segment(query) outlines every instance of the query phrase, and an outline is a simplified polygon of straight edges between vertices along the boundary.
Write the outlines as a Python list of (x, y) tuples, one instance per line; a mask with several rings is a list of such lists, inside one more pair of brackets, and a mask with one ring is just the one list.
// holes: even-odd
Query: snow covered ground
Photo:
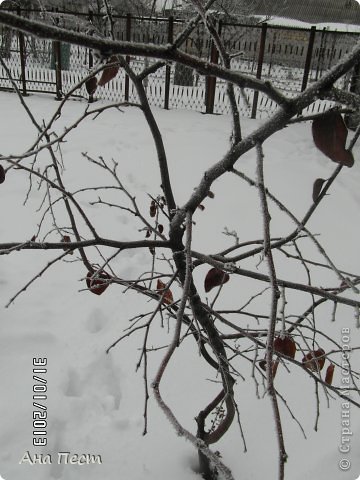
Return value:
[[(144, 387), (141, 369), (134, 372), (142, 344), (141, 333), (124, 340), (107, 355), (104, 350), (122, 334), (135, 314), (151, 311), (154, 305), (136, 293), (123, 294), (123, 288), (112, 284), (102, 296), (93, 295), (85, 289), (85, 271), (80, 262), (58, 262), (5, 309), (8, 300), (57, 254), (49, 252), (23, 251), (1, 257), (0, 376), (0, 474), (7, 480), (122, 480), (193, 480), (201, 478), (196, 472), (197, 454), (189, 443), (176, 435), (151, 396), (149, 407), (148, 434), (143, 436)], [(82, 152), (118, 161), (122, 180), (146, 213), (149, 203), (149, 195), (161, 194), (155, 149), (141, 113), (137, 108), (127, 108), (122, 112), (106, 111), (95, 121), (88, 119), (69, 135), (62, 148), (67, 188), (72, 191), (85, 187), (110, 184), (109, 178), (82, 157)], [(287, 479), (354, 480), (360, 473), (360, 418), (357, 409), (351, 408), (351, 452), (344, 456), (352, 461), (352, 468), (344, 473), (339, 469), (341, 432), (341, 404), (332, 398), (328, 409), (324, 392), (320, 391), (321, 408), (318, 433), (314, 431), (316, 405), (314, 384), (306, 374), (290, 366), (291, 374), (279, 367), (276, 384), (306, 432), (307, 440), (282, 404), (285, 438), (289, 459), (286, 465)], [(207, 116), (191, 111), (157, 109), (155, 115), (163, 133), (177, 204), (182, 205), (199, 181), (203, 170), (221, 158), (228, 147), (231, 124), (229, 116)], [(256, 399), (254, 382), (249, 378), (249, 365), (239, 363), (238, 368), (247, 380), (237, 382), (236, 395), (247, 445), (246, 454), (236, 424), (216, 446), (237, 480), (275, 480), (277, 476), (276, 440), (269, 398)], [(318, 177), (328, 178), (335, 166), (313, 146), (310, 124), (299, 124), (287, 128), (265, 143), (267, 185), (300, 217), (310, 205), (313, 181)], [(193, 249), (211, 253), (231, 245), (231, 238), (223, 236), (224, 227), (237, 231), (242, 241), (261, 237), (261, 220), (257, 193), (229, 174), (213, 185), (214, 199), (205, 201), (205, 211), (196, 213)], [(356, 147), (354, 168), (345, 169), (310, 224), (340, 269), (360, 271), (359, 241), (360, 229), (360, 169), (358, 161), (360, 148)], [(186, 428), (195, 432), (194, 417), (217, 392), (213, 374), (199, 357), (196, 345), (188, 338), (169, 366), (162, 388), (163, 395)], [(0, 189), (0, 242), (28, 240), (36, 233), (41, 214), (35, 210), (41, 205), (43, 193), (34, 188), (28, 202), (24, 204), (29, 182), (25, 172), (11, 169)], [(36, 132), (14, 94), (0, 92), (1, 154), (21, 153), (31, 144)], [(125, 240), (145, 238), (138, 221), (121, 210), (87, 204), (88, 199), (97, 200), (97, 192), (81, 195), (81, 201), (103, 237)], [(47, 358), (48, 446), (41, 448), (32, 447), (33, 383), (33, 358)], [(330, 306), (318, 310), (317, 324), (340, 342), (342, 325), (351, 328), (351, 345), (359, 345), (359, 330), (355, 328), (354, 310), (339, 306), (337, 321), (332, 324)], [(149, 251), (133, 250), (119, 254), (113, 264), (119, 276), (129, 279), (152, 267)], [(227, 308), (244, 303), (256, 284), (248, 280), (231, 278), (218, 303)], [(51, 97), (30, 96), (26, 100), (39, 120), (49, 117), (58, 105)], [(59, 452), (101, 455), (102, 464), (74, 465), (57, 462)], [(56, 124), (59, 133), (85, 110), (86, 103), (70, 101)], [(282, 257), (276, 256), (279, 276), (306, 282), (306, 275)], [(160, 319), (149, 341), (154, 347), (165, 346), (171, 340), (172, 326), (161, 328)], [(289, 220), (272, 208), (273, 235), (283, 235), (294, 228)], [(300, 312), (308, 306), (311, 298), (289, 293), (287, 312)], [(51, 455), (52, 464), (19, 463), (27, 451)], [(161, 349), (149, 354), (149, 380), (153, 377), (165, 350)], [(239, 161), (239, 168), (254, 176), (255, 169), (254, 154), (250, 153)], [(319, 285), (337, 285), (333, 274), (321, 271), (313, 276)], [(195, 270), (195, 278), (205, 299), (202, 283), (207, 266)], [(242, 122), (245, 132), (253, 131), (261, 122), (247, 119)], [(56, 204), (59, 225), (68, 226), (67, 218)], [(54, 231), (47, 239), (58, 242), (59, 236)], [(255, 305), (268, 310), (267, 299)], [(100, 260), (94, 248), (91, 252), (93, 262)], [(334, 383), (340, 383), (340, 372), (337, 368)], [(355, 370), (359, 356), (353, 351)], [(157, 268), (167, 270), (160, 261)]]
[(258, 17), (266, 20), (268, 24), (273, 25), (277, 25), (282, 26), (304, 28), (311, 28), (314, 24), (319, 30), (325, 28), (331, 31), (347, 32), (360, 33), (360, 26), (351, 24), (331, 22), (320, 23), (311, 23), (299, 20), (283, 17), (277, 16), (273, 16), (268, 20), (263, 17), (259, 16)]

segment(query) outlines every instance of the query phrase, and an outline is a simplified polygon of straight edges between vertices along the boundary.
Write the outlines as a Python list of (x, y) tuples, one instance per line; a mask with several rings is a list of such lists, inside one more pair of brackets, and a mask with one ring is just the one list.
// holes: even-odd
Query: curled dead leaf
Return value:
[(3, 169), (2, 165), (0, 165), (0, 184), (2, 184), (5, 180), (5, 176), (6, 176), (4, 168)]
[(149, 212), (151, 217), (155, 217), (156, 215), (157, 210), (157, 206), (154, 200), (152, 200), (150, 206)]
[(325, 179), (319, 178), (317, 179), (316, 179), (313, 185), (313, 189), (312, 198), (315, 203), (321, 193), (323, 185), (326, 181)]
[(213, 287), (219, 286), (229, 281), (229, 274), (217, 268), (213, 268), (208, 271), (208, 272), (205, 278), (204, 284), (205, 292), (209, 292)]
[[(276, 360), (272, 362), (272, 374), (273, 378), (274, 378), (277, 372), (278, 367), (279, 363), (279, 360)], [(267, 363), (265, 359), (263, 359), (259, 361), (259, 365), (262, 370), (266, 372), (266, 369)]]
[(98, 273), (94, 271), (89, 271), (87, 274), (86, 279), (86, 283), (89, 290), (93, 293), (97, 295), (101, 295), (106, 289), (109, 285), (110, 276), (105, 271)]
[(296, 353), (296, 346), (295, 342), (291, 336), (290, 335), (286, 335), (282, 337), (280, 336), (276, 337), (274, 341), (274, 348), (275, 352), (281, 353), (289, 357), (294, 358)]
[(333, 161), (341, 165), (352, 167), (354, 163), (354, 159), (352, 153), (346, 149), (346, 143), (348, 132), (348, 130), (340, 113), (336, 111), (328, 112), (313, 121), (312, 127), (312, 131), (314, 142), (318, 149)]
[(325, 351), (321, 348), (319, 348), (319, 349), (315, 351), (311, 351), (306, 354), (302, 360), (303, 366), (308, 369), (312, 371), (316, 371), (320, 370), (324, 367), (325, 359)]
[(263, 359), (259, 361), (259, 365), (262, 370), (265, 371), (266, 371), (266, 361), (267, 360)]
[(325, 381), (327, 384), (332, 385), (333, 377), (335, 366), (332, 362), (327, 368), (326, 372)]
[(98, 84), (97, 79), (95, 76), (91, 76), (86, 82), (85, 85), (88, 95), (92, 95), (95, 93)]
[(163, 295), (162, 302), (168, 304), (172, 304), (174, 300), (173, 301), (173, 296), (171, 291), (168, 287), (167, 289), (166, 286), (159, 278), (157, 281), (157, 289), (160, 294)]
[[(61, 243), (70, 243), (71, 241), (70, 236), (68, 235), (64, 235), (61, 240)], [(65, 246), (64, 248), (65, 252), (67, 249)], [(71, 251), (70, 254), (73, 254), (73, 251)]]
[[(119, 65), (112, 65), (114, 66), (107, 67), (103, 70), (102, 74), (98, 83), (99, 86), (103, 86), (114, 78), (117, 74), (119, 70)], [(107, 63), (110, 64), (117, 62), (119, 60), (117, 56), (113, 55), (108, 59)]]
[(279, 363), (279, 360), (277, 359), (273, 362), (272, 369), (272, 377), (275, 378)]

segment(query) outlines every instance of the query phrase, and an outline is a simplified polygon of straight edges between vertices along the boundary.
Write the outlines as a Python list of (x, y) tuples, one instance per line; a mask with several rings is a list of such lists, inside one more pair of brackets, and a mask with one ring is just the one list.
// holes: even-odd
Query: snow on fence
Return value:
[[(263, 25), (249, 25), (230, 23), (220, 20), (217, 26), (219, 34), (232, 58), (231, 69), (265, 80), (270, 80), (275, 87), (289, 96), (296, 95), (312, 82), (316, 81), (330, 68), (351, 50), (358, 38), (358, 34), (324, 30)], [(93, 53), (86, 48), (48, 40), (40, 40), (34, 37), (13, 31), (6, 27), (0, 27), (1, 42), (0, 51), (23, 94), (32, 92), (51, 93), (59, 99), (88, 74), (94, 64)], [(184, 108), (209, 113), (230, 113), (230, 107), (226, 94), (226, 82), (210, 77), (206, 79), (187, 67), (181, 65), (169, 64), (148, 77), (145, 83), (150, 104), (164, 108)], [(114, 15), (115, 25), (114, 31), (116, 39), (167, 44), (183, 29), (184, 21), (171, 18), (145, 18)], [(84, 86), (75, 91), (74, 95), (92, 101), (98, 99), (137, 102), (137, 94), (124, 72), (120, 71), (116, 78), (97, 90), (94, 98), (89, 97)], [(235, 89), (241, 115), (261, 118), (270, 116), (278, 106), (261, 92)], [(108, 36), (106, 21), (103, 16), (90, 13), (71, 14), (57, 11), (50, 14), (59, 26), (82, 30), (92, 28)], [(216, 49), (203, 26), (197, 26), (182, 48), (187, 52), (195, 54), (210, 61), (217, 62)], [(137, 73), (155, 60), (133, 57), (128, 59)], [(12, 85), (0, 66), (0, 89), (9, 89)], [(351, 84), (351, 75), (338, 80), (337, 87), (348, 90)], [(322, 110), (329, 104), (320, 100), (311, 106), (311, 112)], [(39, 18), (39, 11), (21, 11), (17, 13), (32, 18)]]

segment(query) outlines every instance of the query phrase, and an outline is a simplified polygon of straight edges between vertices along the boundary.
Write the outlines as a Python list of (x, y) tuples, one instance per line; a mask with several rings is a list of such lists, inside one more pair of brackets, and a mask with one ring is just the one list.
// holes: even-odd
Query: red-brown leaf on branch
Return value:
[[(61, 240), (61, 243), (70, 243), (71, 241), (70, 236), (68, 235), (64, 235)], [(66, 250), (66, 248), (63, 249)]]
[(352, 167), (354, 163), (354, 159), (352, 153), (345, 148), (348, 131), (341, 114), (337, 112), (330, 112), (314, 120), (312, 126), (312, 131), (314, 142), (318, 149), (324, 153), (329, 158), (333, 161), (341, 165)]
[(273, 362), (272, 369), (272, 376), (274, 379), (278, 368), (279, 362), (279, 360), (277, 359)]
[[(93, 293), (97, 295), (101, 295), (106, 289), (109, 285), (110, 275), (105, 272), (96, 273), (95, 271), (89, 271), (86, 277), (86, 283), (89, 290)], [(95, 274), (97, 278), (92, 278)]]
[[(64, 235), (61, 240), (61, 243), (70, 243), (71, 241), (70, 236), (68, 235)], [(65, 252), (67, 249), (65, 246), (64, 248)], [(73, 254), (73, 251), (71, 251), (71, 254)]]
[(151, 201), (149, 212), (151, 217), (155, 217), (156, 215), (157, 210), (157, 206), (154, 200), (152, 200), (152, 203)]
[(279, 353), (281, 353), (289, 357), (294, 358), (296, 353), (296, 346), (295, 342), (291, 336), (287, 335), (286, 334), (283, 338), (280, 336), (275, 338), (274, 343), (274, 350)]
[(326, 181), (325, 179), (319, 178), (317, 179), (316, 179), (313, 185), (313, 189), (312, 198), (314, 202), (317, 200), (321, 192), (323, 185)]
[[(272, 377), (274, 378), (277, 372), (278, 366), (280, 361), (276, 360), (272, 362)], [(267, 363), (265, 359), (261, 359), (259, 363), (260, 368), (264, 371), (266, 371), (266, 369)]]
[(229, 274), (217, 268), (213, 268), (208, 271), (208, 272), (205, 278), (204, 284), (205, 292), (209, 292), (213, 287), (219, 286), (229, 281)]
[(91, 76), (86, 82), (85, 85), (88, 95), (90, 95), (94, 94), (97, 88), (97, 79), (95, 76)]
[(305, 356), (302, 360), (303, 366), (308, 369), (314, 371), (320, 370), (324, 367), (325, 359), (325, 351), (321, 348), (319, 348), (319, 349), (315, 351), (311, 351), (305, 355)]
[(166, 290), (164, 294), (163, 292), (166, 288), (166, 286), (159, 278), (157, 281), (157, 289), (161, 295), (162, 293), (163, 295), (163, 297), (162, 302), (168, 304), (172, 304), (174, 300), (173, 301), (173, 296), (171, 290), (169, 289)]
[(2, 165), (0, 165), (0, 184), (2, 184), (5, 180), (5, 176), (6, 176), (4, 168), (3, 169)]
[(327, 368), (326, 372), (325, 381), (328, 385), (332, 385), (333, 376), (334, 372), (335, 366), (332, 362)]
[[(103, 86), (114, 78), (117, 74), (119, 70), (119, 65), (114, 65), (110, 67), (106, 67), (103, 71), (102, 74), (98, 83), (99, 86)], [(115, 54), (108, 59), (107, 63), (111, 64), (112, 63), (118, 62), (118, 58)]]
[(266, 371), (266, 365), (267, 363), (265, 359), (263, 359), (259, 361), (259, 365), (262, 370), (265, 371)]

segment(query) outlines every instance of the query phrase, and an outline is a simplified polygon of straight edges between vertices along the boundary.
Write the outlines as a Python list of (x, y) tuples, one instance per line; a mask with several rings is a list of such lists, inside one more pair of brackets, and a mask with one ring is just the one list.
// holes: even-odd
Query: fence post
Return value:
[[(169, 101), (170, 83), (171, 67), (170, 65), (166, 65), (165, 78), (165, 94), (164, 105), (164, 109), (168, 110), (169, 108)], [(168, 20), (168, 43), (171, 44), (173, 43), (173, 33), (174, 19), (171, 15)]]
[[(265, 51), (265, 45), (267, 29), (267, 23), (264, 23), (262, 26), (261, 32), (259, 52), (258, 58), (258, 62), (256, 78), (261, 79), (263, 63)], [(257, 108), (259, 92), (255, 90), (254, 95), (253, 104), (251, 116), (252, 119), (255, 119), (256, 117)]]
[(357, 62), (354, 67), (353, 70), (353, 72), (350, 83), (349, 91), (353, 93), (358, 93), (360, 84), (359, 78), (360, 80), (360, 62)]
[[(206, 112), (208, 114), (213, 114), (214, 109), (214, 105), (216, 86), (216, 77), (208, 76), (206, 79), (206, 96), (205, 94)], [(217, 47), (212, 39), (211, 46), (210, 62), (214, 64), (218, 64), (219, 54)], [(221, 34), (222, 24), (221, 20), (219, 22), (218, 31), (219, 37)]]
[[(131, 41), (131, 14), (127, 14), (126, 19), (126, 41)], [(129, 77), (126, 73), (125, 80), (125, 101), (128, 102), (129, 100)], [(126, 56), (126, 62), (129, 63), (130, 61), (130, 56)]]
[(316, 31), (316, 27), (312, 26), (310, 30), (309, 40), (306, 58), (304, 69), (304, 72), (302, 84), (301, 91), (305, 90), (307, 86), (309, 75), (311, 63), (313, 51), (315, 37)]
[[(88, 59), (89, 65), (89, 69), (90, 71), (93, 67), (93, 56), (92, 49), (89, 49), (89, 55)], [(90, 23), (93, 24), (93, 11), (89, 9), (88, 12), (88, 18)], [(93, 103), (94, 99), (93, 93), (92, 92), (89, 96), (88, 102), (91, 103)]]
[[(25, 96), (27, 95), (26, 80), (26, 61), (25, 54), (26, 56), (25, 47), (24, 35), (22, 31), (18, 31), (19, 48), (20, 52), (21, 75), (22, 89), (22, 95)], [(19, 6), (17, 9), (17, 15), (21, 17), (21, 9)]]
[(61, 100), (62, 98), (62, 79), (61, 70), (62, 72), (61, 63), (61, 44), (58, 40), (53, 42), (54, 56), (55, 64), (56, 86), (56, 100)]
[(325, 26), (322, 30), (321, 34), (321, 38), (320, 42), (318, 59), (317, 66), (315, 81), (319, 80), (319, 73), (321, 76), (321, 71), (323, 67), (323, 63), (325, 52), (325, 46), (326, 42), (325, 38), (326, 34), (326, 28)]
[[(55, 100), (60, 101), (62, 98), (62, 77), (61, 73), (62, 69), (61, 62), (61, 43), (58, 41), (53, 41), (53, 49), (55, 66), (56, 86), (56, 95)], [(59, 20), (57, 17), (55, 21), (57, 26), (59, 24)], [(56, 7), (55, 11), (58, 12), (58, 10)]]

